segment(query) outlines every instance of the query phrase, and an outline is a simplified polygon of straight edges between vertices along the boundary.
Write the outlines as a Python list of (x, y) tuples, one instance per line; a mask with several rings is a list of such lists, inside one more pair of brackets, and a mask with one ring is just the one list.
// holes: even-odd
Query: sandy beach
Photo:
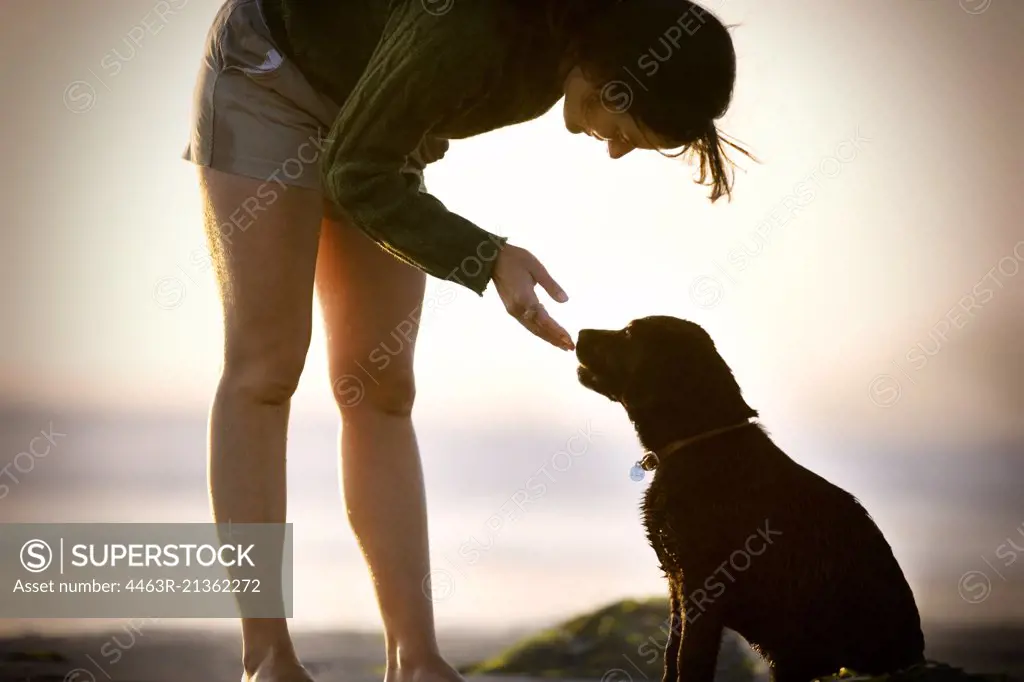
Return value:
[[(232, 632), (177, 631), (141, 625), (132, 628), (126, 625), (105, 633), (57, 636), (29, 634), (0, 639), (0, 682), (234, 682), (239, 679), (238, 642)], [(933, 627), (928, 629), (928, 656), (974, 672), (1002, 672), (1024, 680), (1024, 626), (994, 628), (970, 628)], [(376, 633), (326, 632), (296, 634), (296, 645), (301, 658), (319, 682), (380, 682), (383, 659), (383, 638)], [(441, 647), (453, 664), (460, 665), (491, 657), (517, 641), (524, 633), (497, 634), (442, 634)], [(520, 676), (472, 676), (471, 682), (527, 682), (543, 678)], [(620, 675), (615, 682), (658, 682), (627, 671), (632, 680)], [(562, 678), (564, 682), (579, 682)]]
[[(0, 640), (0, 682), (171, 682), (238, 681), (240, 674), (237, 637), (231, 633), (189, 632), (147, 627), (141, 623), (134, 628), (126, 626), (106, 633), (59, 636), (27, 635)], [(380, 667), (384, 661), (382, 636), (368, 633), (297, 633), (296, 643), (300, 656), (319, 682), (368, 682), (381, 680)], [(505, 642), (500, 639), (448, 637), (444, 648), (455, 662), (466, 662), (497, 652)]]

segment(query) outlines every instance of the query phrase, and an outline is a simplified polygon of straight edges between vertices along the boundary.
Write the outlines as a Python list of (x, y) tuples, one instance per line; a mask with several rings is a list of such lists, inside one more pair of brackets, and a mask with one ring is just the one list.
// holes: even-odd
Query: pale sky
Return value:
[[(749, 147), (762, 163), (743, 162), (733, 202), (710, 205), (686, 165), (640, 151), (613, 163), (598, 142), (564, 132), (560, 104), (540, 120), (453, 144), (446, 158), (428, 170), (427, 185), (449, 208), (535, 252), (570, 295), (570, 303), (548, 307), (574, 335), (582, 327), (620, 326), (635, 317), (658, 313), (685, 317), (705, 325), (770, 430), (796, 459), (839, 482), (859, 482), (863, 498), (905, 502), (890, 539), (971, 547), (946, 567), (954, 574), (1024, 523), (1024, 504), (1003, 483), (1023, 471), (1022, 308), (1024, 301), (1024, 202), (1020, 122), (1024, 113), (1024, 83), (1020, 76), (1024, 5), (1014, 0), (972, 0), (936, 2), (731, 0), (708, 3), (734, 28), (740, 70), (734, 103), (721, 128)], [(143, 2), (2, 1), (1, 79), (7, 98), (0, 142), (11, 171), (1, 189), (7, 224), (0, 238), (0, 322), (5, 330), (0, 365), (0, 402), (28, 404), (42, 413), (89, 409), (102, 414), (203, 415), (217, 380), (221, 334), (213, 278), (205, 262), (194, 168), (178, 158), (186, 141), (191, 92), (206, 31), (219, 2), (177, 0), (163, 22)], [(629, 442), (625, 416), (575, 384), (575, 359), (535, 340), (506, 315), (492, 290), (482, 299), (461, 288), (454, 300), (426, 318), (417, 351), (417, 424), (436, 429), (468, 423), (524, 432), (602, 419)], [(293, 413), (312, 422), (334, 417), (319, 319)], [(959, 526), (914, 526), (934, 513), (931, 504), (956, 513)], [(926, 491), (902, 501), (901, 475)], [(634, 452), (619, 454), (624, 471)]]

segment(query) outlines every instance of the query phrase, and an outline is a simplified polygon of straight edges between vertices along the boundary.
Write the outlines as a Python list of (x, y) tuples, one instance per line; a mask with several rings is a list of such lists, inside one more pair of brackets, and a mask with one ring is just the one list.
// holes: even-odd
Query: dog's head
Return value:
[(652, 316), (634, 320), (621, 330), (584, 329), (579, 332), (576, 354), (579, 361), (578, 378), (582, 385), (624, 406), (638, 429), (644, 421), (672, 421), (683, 431), (714, 428), (755, 416), (756, 412), (746, 404), (729, 367), (718, 353), (712, 340), (705, 330), (695, 323), (668, 316)]

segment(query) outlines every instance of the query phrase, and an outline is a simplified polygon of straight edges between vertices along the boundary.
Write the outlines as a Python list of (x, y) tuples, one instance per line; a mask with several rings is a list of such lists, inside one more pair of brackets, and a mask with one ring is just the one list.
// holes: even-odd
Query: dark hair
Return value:
[(736, 74), (736, 57), (729, 30), (711, 12), (688, 0), (614, 0), (598, 3), (602, 6), (572, 39), (571, 56), (590, 81), (601, 86), (601, 103), (612, 112), (629, 111), (635, 119), (680, 150), (674, 157), (692, 153), (700, 159), (700, 173), (695, 182), (711, 187), (710, 200), (714, 202), (723, 195), (731, 198), (733, 164), (726, 154), (726, 145), (751, 158), (750, 153), (718, 132), (715, 121), (725, 114), (731, 102)]

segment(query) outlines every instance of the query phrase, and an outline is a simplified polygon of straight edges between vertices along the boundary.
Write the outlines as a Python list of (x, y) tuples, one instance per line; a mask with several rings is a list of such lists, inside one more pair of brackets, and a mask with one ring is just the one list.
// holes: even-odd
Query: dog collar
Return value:
[(638, 482), (642, 481), (646, 472), (655, 470), (660, 462), (660, 458), (664, 458), (692, 444), (721, 434), (757, 423), (756, 418), (750, 418), (740, 423), (715, 429), (690, 437), (674, 441), (662, 448), (660, 457), (655, 450), (646, 450), (642, 458), (635, 463), (630, 472), (631, 479)]

